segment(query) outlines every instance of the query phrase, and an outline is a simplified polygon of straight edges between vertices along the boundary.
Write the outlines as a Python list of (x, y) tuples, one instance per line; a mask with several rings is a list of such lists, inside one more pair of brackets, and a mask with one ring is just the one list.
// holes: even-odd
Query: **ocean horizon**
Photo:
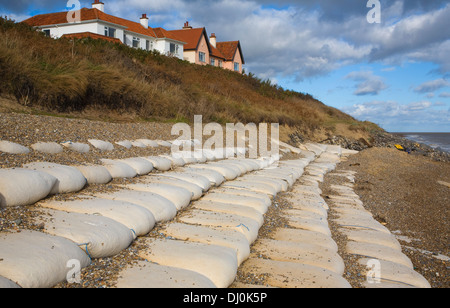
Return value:
[(420, 143), (425, 144), (435, 149), (439, 149), (446, 152), (450, 153), (450, 133), (440, 132), (433, 132), (435, 133), (427, 132), (393, 132), (392, 134), (400, 136), (412, 141)]

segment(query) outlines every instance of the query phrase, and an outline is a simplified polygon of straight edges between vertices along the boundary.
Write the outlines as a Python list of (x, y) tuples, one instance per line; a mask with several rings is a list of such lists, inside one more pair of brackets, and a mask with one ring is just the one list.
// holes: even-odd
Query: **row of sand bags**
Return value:
[[(32, 149), (37, 152), (49, 154), (57, 154), (62, 153), (64, 148), (67, 148), (68, 150), (80, 153), (85, 153), (89, 152), (92, 146), (99, 151), (106, 152), (114, 150), (115, 146), (111, 142), (97, 139), (89, 139), (87, 143), (76, 142), (68, 141), (60, 143), (54, 142), (38, 142), (31, 145)], [(116, 142), (115, 143), (120, 146), (129, 149), (132, 147), (146, 148), (147, 147), (171, 147), (172, 143), (167, 141), (143, 139), (138, 139), (136, 140), (124, 140)], [(11, 154), (27, 154), (31, 152), (30, 148), (14, 142), (4, 140), (0, 140), (0, 152)]]
[[(121, 272), (117, 287), (124, 288), (136, 287), (151, 288), (165, 287), (172, 288), (225, 288), (231, 285), (236, 277), (237, 269), (250, 256), (250, 247), (257, 239), (259, 230), (264, 222), (264, 216), (272, 203), (272, 198), (280, 192), (289, 190), (302, 174), (305, 166), (309, 163), (309, 159), (302, 159), (280, 162), (275, 166), (265, 165), (262, 161), (232, 160), (226, 162), (238, 175), (193, 202), (190, 208), (177, 217), (177, 221), (167, 223), (160, 231), (164, 238), (155, 239), (151, 238), (145, 239), (146, 248), (138, 253), (145, 260), (134, 266), (129, 266)], [(209, 168), (215, 172), (221, 169)], [(211, 166), (217, 167), (216, 163)]]
[[(93, 196), (80, 195), (66, 202), (52, 201), (41, 202), (31, 211), (37, 211), (34, 224), (42, 226), (43, 233), (37, 232), (23, 233), (27, 236), (25, 240), (13, 233), (2, 234), (5, 245), (0, 245), (0, 256), (9, 256), (0, 263), (0, 274), (2, 286), (41, 287), (48, 287), (67, 279), (68, 267), (62, 264), (76, 259), (81, 268), (88, 265), (90, 259), (112, 256), (127, 248), (136, 237), (147, 234), (159, 222), (169, 221), (174, 218), (178, 211), (188, 206), (191, 201), (199, 198), (213, 186), (220, 186), (225, 180), (224, 174), (211, 169), (190, 168), (191, 166), (178, 171), (166, 172), (158, 174), (143, 176), (141, 183), (124, 185), (122, 189), (109, 194), (100, 194)], [(55, 247), (50, 245), (55, 238), (59, 240), (64, 239), (66, 244), (71, 246), (76, 253), (61, 259), (57, 265), (52, 257), (46, 257), (52, 250), (42, 252), (43, 246), (39, 241), (51, 243), (44, 247)], [(245, 173), (263, 168), (267, 163), (265, 159), (246, 161), (237, 159), (230, 163), (223, 162), (231, 170), (239, 171), (237, 177)], [(47, 172), (27, 169), (20, 170), (48, 180), (47, 190), (51, 191), (56, 182)], [(27, 254), (23, 254), (24, 249), (21, 245), (5, 244), (18, 242), (36, 242), (35, 246), (28, 246)], [(58, 176), (62, 180), (64, 166), (50, 166), (56, 170), (53, 177)], [(22, 266), (20, 262), (30, 262), (33, 266), (28, 267)], [(72, 175), (75, 179), (79, 178), (73, 168)], [(34, 187), (34, 183), (29, 183), (30, 188)], [(36, 265), (41, 263), (46, 263), (41, 267)], [(42, 165), (32, 164), (35, 168)], [(56, 173), (61, 171), (62, 175)], [(34, 241), (35, 236), (38, 240)]]
[[(9, 207), (30, 205), (50, 195), (65, 193), (77, 192), (81, 190), (88, 184), (104, 184), (108, 183), (115, 178), (133, 178), (137, 176), (148, 175), (152, 170), (167, 171), (178, 166), (183, 166), (188, 163), (203, 163), (208, 161), (207, 155), (212, 159), (216, 159), (224, 153), (231, 156), (238, 152), (238, 150), (225, 151), (218, 150), (213, 153), (206, 152), (198, 159), (199, 155), (192, 155), (192, 159), (170, 156), (153, 156), (111, 160), (113, 159), (102, 159), (102, 165), (90, 165), (68, 166), (46, 162), (37, 162), (26, 164), (22, 168), (0, 169), (0, 207)], [(185, 153), (183, 157), (189, 157)]]

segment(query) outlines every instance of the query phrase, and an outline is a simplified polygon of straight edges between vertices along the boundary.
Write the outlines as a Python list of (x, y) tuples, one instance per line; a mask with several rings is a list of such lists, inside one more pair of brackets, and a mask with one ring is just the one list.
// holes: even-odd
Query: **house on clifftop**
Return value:
[(125, 44), (131, 47), (151, 51), (155, 50), (166, 56), (173, 56), (200, 65), (210, 65), (242, 73), (245, 62), (239, 41), (229, 42), (217, 42), (214, 32), (209, 39), (205, 28), (192, 28), (187, 21), (182, 29), (169, 31), (160, 27), (156, 28), (149, 27), (149, 19), (146, 14), (142, 14), (141, 18), (136, 22), (113, 16), (105, 13), (105, 4), (99, 0), (95, 0), (91, 8), (82, 8), (81, 10), (37, 15), (22, 22), (42, 30), (48, 37), (77, 39), (86, 38), (100, 39)]
[(103, 39), (111, 41), (123, 43), (131, 47), (144, 49), (149, 51), (156, 50), (164, 55), (177, 57), (183, 60), (183, 46), (185, 42), (179, 40), (171, 34), (162, 28), (154, 29), (149, 26), (149, 19), (146, 14), (143, 14), (138, 23), (104, 13), (105, 4), (97, 0), (95, 1), (90, 9), (84, 8), (78, 11), (61, 12), (57, 13), (43, 14), (32, 17), (23, 22), (31, 26), (36, 27), (51, 37), (58, 38), (64, 37), (71, 38), (79, 38), (88, 37), (96, 39)]
[(223, 68), (242, 73), (243, 67), (245, 63), (240, 43), (239, 41), (231, 42), (217, 42), (216, 34), (212, 33), (209, 39), (205, 28), (193, 28), (187, 21), (181, 30), (173, 30), (169, 31), (181, 40), (187, 42), (184, 46), (184, 59), (192, 63), (203, 65), (210, 65)]

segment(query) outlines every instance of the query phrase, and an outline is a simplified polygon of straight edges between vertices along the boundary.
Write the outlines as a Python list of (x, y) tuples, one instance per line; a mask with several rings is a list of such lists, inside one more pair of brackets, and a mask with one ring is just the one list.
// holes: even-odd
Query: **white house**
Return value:
[(105, 13), (105, 4), (97, 0), (95, 0), (91, 8), (84, 8), (74, 11), (54, 13), (37, 15), (26, 20), (24, 22), (43, 31), (50, 37), (59, 38), (63, 37), (76, 38), (90, 37), (98, 39), (102, 39), (125, 44), (131, 47), (149, 50), (156, 50), (165, 55), (172, 56), (183, 59), (183, 47), (186, 43), (181, 40), (174, 34), (162, 28), (153, 28), (149, 27), (149, 19), (146, 14), (142, 15), (138, 22), (128, 20), (114, 16)]

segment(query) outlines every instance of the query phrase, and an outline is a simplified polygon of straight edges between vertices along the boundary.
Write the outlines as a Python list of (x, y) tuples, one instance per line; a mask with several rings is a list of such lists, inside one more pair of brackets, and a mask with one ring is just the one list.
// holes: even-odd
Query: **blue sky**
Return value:
[[(246, 61), (245, 69), (261, 78), (271, 80), (284, 88), (309, 93), (326, 104), (338, 108), (360, 120), (369, 120), (392, 132), (450, 132), (450, 2), (446, 0), (380, 0), (380, 23), (369, 23), (366, 16), (373, 7), (367, 7), (369, 0), (284, 0), (278, 1), (260, 0), (104, 0), (106, 13), (137, 21), (143, 12), (149, 15), (151, 26), (161, 26), (169, 30), (181, 28), (187, 19), (195, 27), (206, 27), (207, 33), (215, 33), (219, 41), (240, 40)], [(18, 1), (0, 0), (0, 15), (7, 15), (18, 21), (38, 13), (61, 11), (66, 10), (67, 1), (44, 0), (40, 1), (22, 0)], [(92, 1), (81, 1), (81, 7), (90, 7)]]

